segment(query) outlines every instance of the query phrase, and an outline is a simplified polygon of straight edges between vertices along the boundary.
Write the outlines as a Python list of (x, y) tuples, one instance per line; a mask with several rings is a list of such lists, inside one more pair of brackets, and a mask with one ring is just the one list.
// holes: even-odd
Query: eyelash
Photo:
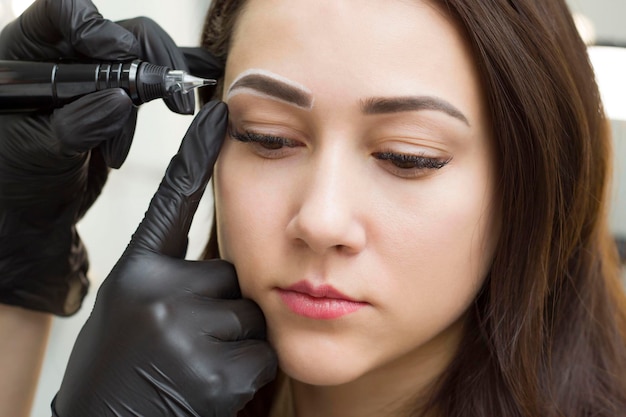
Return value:
[(255, 150), (260, 153), (263, 157), (274, 159), (280, 158), (285, 153), (284, 147), (291, 148), (295, 148), (303, 145), (292, 140), (278, 136), (262, 134), (249, 131), (240, 132), (230, 129), (229, 134), (232, 138), (245, 143), (249, 143), (255, 146)]
[(428, 157), (423, 154), (404, 154), (387, 151), (385, 152), (378, 152), (373, 154), (374, 157), (382, 161), (389, 161), (395, 165), (398, 169), (433, 169), (437, 170), (442, 168), (449, 163), (451, 158), (447, 159), (443, 159)]
[[(406, 178), (414, 178), (423, 175), (425, 170), (437, 170), (442, 168), (450, 162), (451, 158), (445, 159), (428, 157), (423, 154), (410, 154), (398, 153), (390, 151), (384, 151), (371, 154), (376, 159), (383, 162), (389, 162), (394, 174)], [(245, 143), (249, 143), (255, 145), (256, 151), (260, 153), (263, 157), (274, 159), (282, 157), (287, 150), (283, 150), (284, 147), (289, 148), (294, 148), (304, 146), (295, 141), (285, 138), (277, 136), (262, 134), (250, 131), (238, 132), (240, 131), (230, 130), (229, 134), (232, 138)]]

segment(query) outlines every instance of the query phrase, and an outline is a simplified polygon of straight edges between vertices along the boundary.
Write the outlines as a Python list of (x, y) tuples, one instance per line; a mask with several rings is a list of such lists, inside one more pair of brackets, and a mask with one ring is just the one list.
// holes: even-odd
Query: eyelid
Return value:
[(464, 147), (471, 143), (471, 139), (465, 126), (459, 123), (450, 123), (447, 116), (425, 112), (424, 114), (415, 114), (381, 115), (371, 127), (370, 136), (372, 143), (391, 143), (408, 147), (410, 153), (411, 146), (417, 146), (432, 149), (438, 154), (448, 154), (451, 148)]
[[(447, 155), (439, 156), (431, 156), (433, 152), (421, 151), (401, 151), (394, 146), (390, 149), (382, 149), (371, 154), (386, 170), (399, 177), (408, 179), (424, 177), (431, 173), (444, 167), (451, 161), (452, 157)], [(239, 128), (229, 125), (228, 134), (233, 139), (248, 145), (251, 151), (261, 157), (269, 159), (279, 159), (293, 154), (295, 148), (308, 145), (298, 140), (270, 133), (263, 133), (255, 129)], [(440, 151), (434, 153), (441, 155)]]
[(229, 128), (241, 132), (247, 131), (266, 135), (301, 140), (307, 139), (306, 131), (306, 127), (300, 119), (292, 117), (291, 113), (277, 112), (270, 110), (264, 111), (246, 112), (235, 114), (231, 111), (229, 118)]
[[(444, 167), (452, 160), (452, 156), (443, 158), (429, 156), (425, 153), (416, 154), (391, 151), (379, 151), (371, 155), (378, 160), (381, 165), (392, 174), (405, 179), (416, 179), (428, 176)], [(408, 163), (408, 166), (401, 166)]]
[(228, 133), (235, 138), (243, 142), (257, 142), (261, 143), (278, 142), (282, 142), (288, 144), (292, 144), (295, 146), (300, 141), (293, 139), (287, 135), (260, 132), (252, 129), (237, 129), (233, 127), (228, 127)]
[(271, 135), (259, 133), (248, 130), (239, 131), (235, 129), (229, 128), (228, 135), (233, 139), (241, 142), (249, 146), (252, 152), (263, 158), (270, 159), (278, 159), (293, 154), (295, 148), (304, 146), (301, 142), (287, 138)]
[(236, 94), (229, 103), (229, 121), (240, 130), (243, 129), (257, 131), (261, 129), (265, 133), (268, 129), (272, 133), (281, 133), (281, 136), (290, 135), (290, 136), (297, 135), (299, 138), (303, 132), (307, 131), (310, 121), (308, 117), (308, 112), (303, 112), (299, 109), (295, 107), (276, 100), (269, 100), (256, 95), (244, 94)]
[(377, 159), (398, 162), (403, 162), (419, 164), (422, 168), (433, 169), (439, 169), (443, 167), (451, 161), (452, 157), (443, 158), (428, 156), (424, 153), (417, 154), (389, 151), (381, 151), (373, 154)]

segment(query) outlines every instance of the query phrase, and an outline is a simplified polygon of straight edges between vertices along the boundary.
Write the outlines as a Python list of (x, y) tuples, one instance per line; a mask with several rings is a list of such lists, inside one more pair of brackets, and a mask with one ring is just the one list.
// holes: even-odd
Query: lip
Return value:
[(286, 288), (276, 288), (282, 300), (291, 311), (297, 314), (311, 319), (326, 320), (335, 319), (357, 311), (370, 304), (353, 299), (342, 293), (329, 285), (315, 286), (307, 281), (301, 281)]

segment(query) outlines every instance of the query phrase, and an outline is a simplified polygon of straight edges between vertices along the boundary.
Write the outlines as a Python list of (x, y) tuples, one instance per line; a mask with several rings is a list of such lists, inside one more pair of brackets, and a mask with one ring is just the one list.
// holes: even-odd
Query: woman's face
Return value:
[(488, 272), (497, 239), (499, 222), (494, 187), (496, 177), (493, 146), (478, 74), (463, 36), (443, 13), (421, 1), (377, 0), (360, 1), (250, 0), (239, 20), (226, 67), (224, 98), (230, 109), (229, 131), (215, 170), (214, 182), (218, 239), (222, 257), (235, 264), (243, 294), (257, 302), (266, 316), (270, 340), (277, 351), (282, 369), (293, 378), (314, 385), (335, 385), (394, 370), (404, 373), (410, 368), (424, 377), (439, 372), (456, 350), (463, 318)]

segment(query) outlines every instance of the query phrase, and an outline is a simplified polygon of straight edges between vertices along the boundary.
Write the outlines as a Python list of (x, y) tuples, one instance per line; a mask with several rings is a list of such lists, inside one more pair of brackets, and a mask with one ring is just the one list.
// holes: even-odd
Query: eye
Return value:
[(234, 139), (244, 143), (249, 143), (253, 149), (253, 151), (263, 157), (273, 159), (279, 158), (285, 156), (290, 152), (290, 148), (294, 148), (303, 146), (303, 144), (297, 141), (290, 139), (273, 135), (263, 134), (247, 130), (245, 131), (238, 131), (231, 129), (228, 134)]
[(386, 168), (393, 174), (405, 178), (415, 178), (427, 175), (430, 171), (438, 170), (442, 168), (450, 162), (451, 158), (435, 158), (426, 156), (422, 154), (409, 154), (390, 152), (377, 152), (372, 155), (384, 164)]

